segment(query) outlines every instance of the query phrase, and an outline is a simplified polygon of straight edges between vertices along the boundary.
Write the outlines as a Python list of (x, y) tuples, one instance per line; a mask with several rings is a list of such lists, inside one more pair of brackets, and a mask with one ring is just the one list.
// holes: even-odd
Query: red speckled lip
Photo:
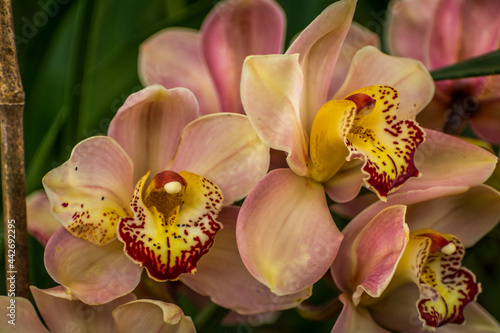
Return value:
[[(143, 192), (147, 175), (142, 178), (136, 186), (131, 205), (134, 216), (121, 219), (118, 228), (118, 237), (125, 245), (125, 253), (134, 261), (146, 268), (149, 276), (157, 281), (173, 280), (183, 273), (194, 273), (196, 269), (196, 264), (201, 257), (208, 252), (213, 243), (215, 235), (223, 226), (215, 220), (222, 205), (223, 198), (220, 189), (211, 181), (198, 175), (187, 172), (176, 174), (171, 171), (159, 173), (150, 184), (143, 200)], [(184, 190), (175, 194), (170, 194), (163, 190), (163, 185), (171, 181), (179, 181), (183, 186)]]
[(350, 152), (348, 160), (358, 158), (365, 162), (362, 168), (363, 172), (369, 176), (365, 181), (366, 185), (374, 190), (381, 199), (385, 199), (389, 193), (401, 186), (411, 177), (419, 176), (419, 172), (414, 163), (414, 155), (417, 148), (425, 139), (425, 134), (415, 121), (410, 119), (398, 120), (397, 113), (399, 106), (398, 92), (394, 88), (387, 86), (372, 86), (357, 90), (345, 98), (356, 103), (359, 108), (350, 131), (346, 136), (345, 143)]
[[(475, 275), (466, 268), (461, 267), (461, 262), (465, 252), (463, 244), (453, 235), (441, 234), (427, 229), (423, 232), (415, 231), (412, 236), (425, 243), (426, 251), (420, 252), (420, 298), (417, 303), (417, 308), (424, 326), (430, 329), (439, 327), (449, 323), (461, 324), (465, 320), (463, 312), (466, 305), (476, 300), (477, 296), (481, 291), (481, 286), (476, 281)], [(451, 242), (454, 246), (452, 252), (440, 251)]]

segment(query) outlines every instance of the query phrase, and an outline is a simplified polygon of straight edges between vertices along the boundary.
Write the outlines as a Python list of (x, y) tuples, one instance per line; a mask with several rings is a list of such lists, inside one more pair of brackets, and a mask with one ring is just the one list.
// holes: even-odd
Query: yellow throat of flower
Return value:
[(214, 236), (223, 226), (215, 220), (222, 206), (223, 200), (222, 192), (213, 182), (201, 176), (185, 171), (178, 173), (167, 170), (156, 175), (143, 194), (145, 183), (149, 173), (142, 177), (136, 186), (134, 197), (131, 202), (131, 207), (135, 217), (121, 218), (118, 229), (119, 239), (125, 243), (125, 253), (134, 261), (145, 267), (150, 277), (156, 280), (161, 281), (177, 279), (181, 273), (194, 273), (196, 269), (196, 263), (212, 247)]
[(399, 107), (399, 98), (398, 93), (394, 88), (387, 86), (371, 86), (354, 91), (343, 100), (332, 100), (323, 105), (316, 115), (311, 131), (309, 153), (309, 170), (310, 178), (320, 183), (325, 183), (337, 174), (347, 160), (359, 159), (364, 162), (362, 170), (368, 177), (364, 179), (365, 185), (373, 190), (381, 199), (385, 200), (387, 194), (402, 186), (407, 179), (419, 175), (413, 160), (415, 150), (424, 140), (424, 132), (413, 119), (400, 120), (397, 116), (397, 111)]

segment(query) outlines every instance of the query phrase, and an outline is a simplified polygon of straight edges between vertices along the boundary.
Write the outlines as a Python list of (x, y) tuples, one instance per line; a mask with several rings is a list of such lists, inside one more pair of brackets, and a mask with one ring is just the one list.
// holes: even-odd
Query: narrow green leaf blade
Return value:
[(435, 81), (441, 80), (480, 76), (485, 76), (489, 75), (500, 74), (500, 49), (477, 57), (468, 59), (464, 61), (445, 67), (444, 67), (431, 71), (431, 75)]

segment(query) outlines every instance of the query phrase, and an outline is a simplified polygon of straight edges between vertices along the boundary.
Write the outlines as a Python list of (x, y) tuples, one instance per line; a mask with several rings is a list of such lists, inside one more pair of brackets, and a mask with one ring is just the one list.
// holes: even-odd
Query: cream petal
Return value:
[(257, 281), (248, 271), (244, 265), (238, 251), (236, 240), (236, 221), (240, 207), (231, 206), (223, 209), (217, 220), (225, 226), (216, 236), (214, 244), (209, 253), (198, 262), (196, 275), (182, 274), (180, 280), (200, 294), (210, 296), (212, 301), (221, 306), (246, 315), (282, 310), (295, 307), (310, 296), (313, 288), (307, 288), (297, 293), (285, 296), (278, 296), (272, 293), (269, 288)]
[(323, 104), (327, 101), (329, 88), (337, 61), (343, 42), (351, 24), (356, 4), (356, 0), (342, 0), (336, 2), (328, 7), (307, 27), (298, 36), (286, 52), (286, 54), (300, 54), (299, 59), (304, 75), (304, 86), (302, 91), (301, 104), (301, 117), (306, 133), (309, 133), (313, 123), (314, 117)]
[(338, 297), (344, 305), (343, 309), (338, 318), (331, 332), (334, 333), (358, 333), (362, 332), (379, 333), (390, 333), (378, 325), (373, 319), (370, 313), (366, 308), (360, 307), (355, 307), (347, 294), (342, 294)]
[(150, 37), (140, 45), (139, 51), (138, 66), (139, 76), (144, 86), (148, 86), (158, 84), (168, 89), (179, 87), (184, 87), (192, 91), (198, 101), (201, 114), (206, 114), (219, 112), (220, 108), (216, 91), (201, 50), (201, 40), (199, 32), (190, 29), (182, 28), (167, 28), (157, 33)]
[(111, 313), (118, 306), (136, 299), (135, 295), (129, 294), (116, 299), (108, 303), (100, 305), (88, 305), (78, 300), (71, 300), (65, 292), (63, 287), (59, 286), (50, 289), (42, 290), (32, 286), (30, 288), (41, 315), (51, 332), (64, 332), (73, 331), (102, 333), (113, 332), (115, 328), (114, 322)]
[(430, 228), (443, 233), (453, 234), (463, 242), (466, 247), (471, 247), (495, 227), (500, 219), (500, 193), (494, 189), (486, 185), (480, 185), (471, 188), (466, 192), (452, 196), (444, 197), (408, 206), (407, 222), (412, 230), (423, 228)]
[(239, 87), (241, 76), (241, 70), (245, 57), (250, 55), (273, 54), (281, 53), (283, 42), (285, 23), (284, 13), (276, 2), (267, 0), (256, 0), (252, 1), (237, 0), (233, 1), (219, 2), (216, 7), (212, 10), (203, 23), (201, 30), (202, 50), (209, 70), (218, 93), (222, 112), (244, 113), (240, 100)]
[(423, 177), (410, 179), (395, 193), (416, 190), (421, 190), (446, 186), (456, 187), (459, 186), (474, 186), (482, 183), (490, 176), (494, 169), (498, 158), (486, 150), (482, 148), (455, 137), (439, 132), (426, 129), (426, 140), (417, 150), (414, 158), (416, 167), (421, 173)]
[(328, 98), (333, 97), (336, 92), (344, 81), (346, 77), (352, 60), (355, 54), (362, 48), (369, 45), (380, 48), (380, 43), (379, 36), (363, 26), (355, 22), (352, 22), (349, 30), (342, 45), (342, 46), (334, 71), (329, 89)]
[(387, 85), (396, 89), (399, 94), (400, 106), (398, 112), (398, 119), (415, 119), (416, 114), (422, 110), (431, 100), (434, 94), (435, 87), (434, 82), (427, 69), (418, 61), (411, 59), (394, 57), (385, 54), (371, 46), (366, 46), (356, 53), (353, 60), (345, 81), (334, 96), (335, 99), (341, 99), (358, 89), (374, 85)]
[(49, 333), (40, 320), (33, 306), (29, 300), (21, 297), (9, 297), (2, 295), (0, 298), (0, 305), (4, 314), (2, 319), (0, 322), (0, 332), (19, 333), (24, 333), (28, 332), (33, 333)]
[(111, 138), (102, 136), (88, 138), (75, 146), (69, 160), (61, 166), (50, 171), (43, 179), (43, 184), (51, 205), (51, 211), (67, 230), (76, 236), (98, 244), (105, 244), (116, 238), (116, 223), (120, 217), (130, 215), (129, 204), (133, 189), (132, 180), (133, 167), (131, 160), (117, 142)]
[(199, 116), (198, 104), (194, 95), (188, 90), (184, 88), (176, 88), (168, 90), (158, 85), (146, 88), (128, 97), (124, 104), (118, 111), (109, 126), (108, 135), (116, 140), (130, 156), (134, 164), (134, 183), (138, 181), (146, 172), (151, 171), (153, 175), (164, 170), (165, 165), (172, 159), (179, 143), (182, 131), (187, 124)]
[(196, 332), (191, 318), (184, 315), (183, 311), (177, 305), (154, 300), (141, 299), (136, 301), (130, 302), (119, 307), (113, 311), (113, 317), (115, 321), (116, 329), (116, 333), (140, 332), (177, 333), (194, 333)]
[(186, 170), (203, 176), (211, 180), (220, 187), (224, 195), (224, 204), (230, 204), (245, 197), (268, 170), (270, 157), (268, 147), (263, 144), (253, 129), (250, 122), (246, 116), (234, 114), (217, 114), (203, 117), (187, 126), (182, 135), (182, 139), (175, 157), (168, 169), (179, 171)]
[(47, 244), (45, 251), (45, 264), (47, 271), (54, 280), (65, 287), (67, 293), (87, 304), (103, 304), (129, 293), (136, 287), (140, 280), (142, 269), (127, 258), (123, 253), (122, 245), (118, 240), (103, 246), (98, 246), (73, 236), (61, 227), (51, 238)]
[(321, 278), (328, 269), (336, 255), (342, 237), (329, 213), (324, 192), (322, 186), (304, 177), (297, 176), (290, 169), (277, 169), (270, 172), (255, 188), (243, 203), (238, 219), (236, 232), (238, 247), (245, 265), (255, 278), (270, 288), (272, 292), (278, 295), (284, 295), (296, 293), (308, 287)]
[(271, 148), (284, 151), (288, 154), (287, 163), (296, 174), (303, 176), (307, 175), (308, 147), (308, 138), (302, 126), (299, 110), (303, 79), (302, 71), (298, 62), (298, 55), (287, 55), (251, 56), (245, 60), (242, 71), (241, 94), (242, 102), (246, 112), (252, 124), (262, 141)]
[(467, 333), (471, 332), (478, 333), (492, 333), (500, 331), (500, 323), (487, 312), (478, 302), (473, 302), (468, 304), (464, 311), (465, 323), (462, 325), (446, 325), (437, 329), (436, 332), (439, 333)]

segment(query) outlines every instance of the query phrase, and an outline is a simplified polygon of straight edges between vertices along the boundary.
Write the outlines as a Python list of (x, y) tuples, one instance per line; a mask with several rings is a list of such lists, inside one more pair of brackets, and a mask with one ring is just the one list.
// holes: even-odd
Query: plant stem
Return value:
[(196, 332), (201, 333), (207, 333), (211, 332), (218, 327), (221, 321), (222, 321), (229, 311), (228, 309), (219, 306), (212, 302), (203, 308), (197, 316), (194, 321), (196, 328)]
[(29, 268), (28, 241), (26, 217), (24, 149), (23, 132), (23, 113), (25, 97), (21, 81), (17, 60), (13, 24), (12, 8), (10, 0), (0, 0), (0, 97), (2, 188), (5, 247), (6, 289), (9, 297), (19, 296), (29, 298)]
[(331, 318), (337, 315), (342, 311), (343, 305), (339, 299), (340, 298), (336, 297), (321, 305), (317, 305), (310, 303), (306, 301), (299, 305), (296, 309), (299, 314), (305, 319), (313, 321), (323, 321)]

